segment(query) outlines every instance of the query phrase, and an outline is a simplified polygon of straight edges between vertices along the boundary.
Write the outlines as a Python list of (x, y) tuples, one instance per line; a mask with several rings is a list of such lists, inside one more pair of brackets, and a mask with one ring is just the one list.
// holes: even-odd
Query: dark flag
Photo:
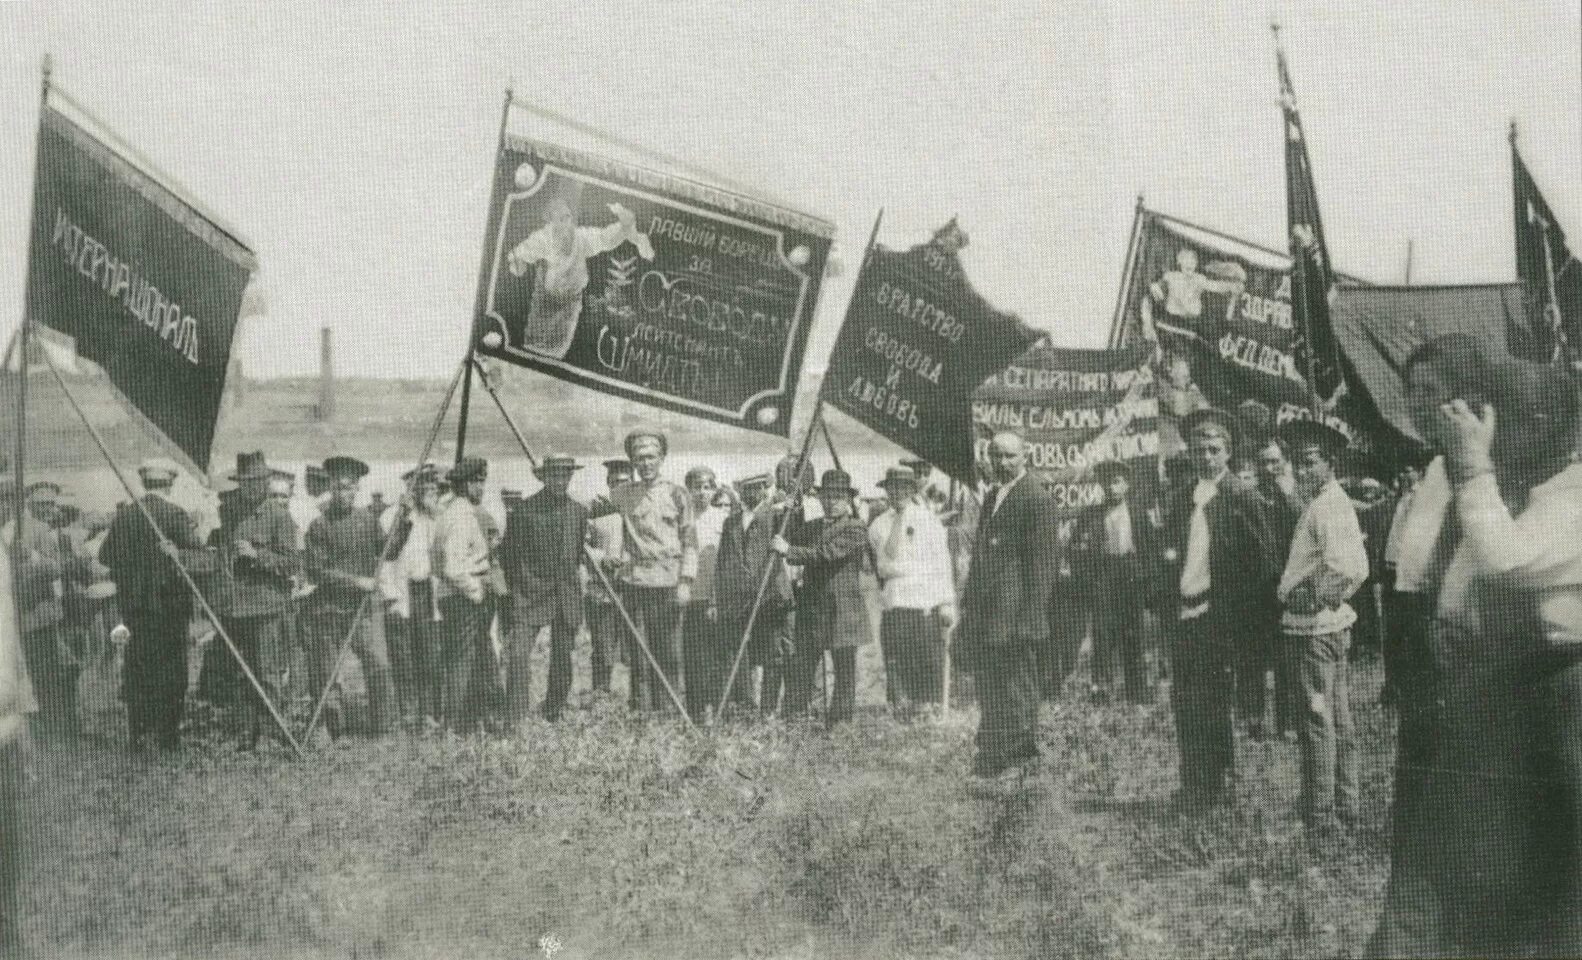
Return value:
[(974, 481), (973, 392), (1042, 336), (1011, 314), (996, 310), (973, 289), (964, 274), (958, 254), (968, 239), (953, 219), (928, 242), (899, 253), (874, 244), (856, 281), (851, 303), (833, 349), (821, 393), (822, 399), (931, 463), (950, 476), (969, 483)]
[(499, 151), (473, 343), (478, 352), (608, 394), (762, 432), (787, 436), (804, 353), (834, 229), (828, 222), (730, 191), (549, 143), (506, 135)]
[(252, 251), (230, 230), (133, 157), (137, 155), (97, 124), (54, 87), (41, 113), (27, 296), (28, 318), (73, 340), (77, 354), (100, 366), (132, 409), (201, 473), (207, 473), (237, 322), (256, 260)]
[(1539, 362), (1554, 362), (1575, 356), (1582, 343), (1582, 267), (1570, 253), (1561, 227), (1522, 160), (1517, 147), (1514, 125), (1511, 134), (1517, 275), (1524, 288), (1527, 328), (1525, 337), (1513, 337), (1510, 346), (1513, 355)]
[(1284, 51), (1277, 47), (1277, 60), (1285, 134), (1288, 222), (1293, 284), (1292, 301), (1295, 330), (1292, 347), (1299, 370), (1309, 382), (1315, 404), (1331, 407), (1345, 387), (1338, 342), (1331, 326), (1330, 309), (1336, 287), (1323, 232), (1310, 161)]

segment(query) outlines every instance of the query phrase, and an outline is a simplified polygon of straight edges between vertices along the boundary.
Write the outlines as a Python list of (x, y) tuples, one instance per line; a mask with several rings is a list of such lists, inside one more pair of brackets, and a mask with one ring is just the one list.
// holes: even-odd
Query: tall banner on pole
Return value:
[[(1290, 419), (1312, 418), (1311, 392), (1298, 357), (1293, 274), (1288, 257), (1149, 210), (1143, 212), (1115, 344), (1147, 343), (1153, 346), (1160, 411), (1160, 455), (1168, 459), (1186, 449), (1176, 424), (1198, 407), (1213, 406), (1238, 412), (1251, 433), (1266, 433)], [(1324, 410), (1323, 420), (1365, 445), (1352, 400), (1343, 398), (1336, 408)]]
[(1511, 135), (1517, 276), (1523, 285), (1527, 335), (1510, 343), (1513, 355), (1544, 363), (1576, 358), (1582, 351), (1582, 265), (1570, 254), (1563, 231), (1519, 154), (1514, 126)]
[(258, 261), (242, 240), (137, 161), (132, 152), (53, 89), (41, 112), (27, 304), (29, 319), (74, 340), (76, 353), (98, 365), (140, 418), (157, 430), (199, 473), (206, 473), (243, 295)]
[(1292, 261), (1293, 352), (1298, 369), (1307, 380), (1315, 416), (1334, 407), (1345, 386), (1340, 350), (1331, 322), (1330, 308), (1335, 296), (1336, 285), (1323, 233), (1311, 163), (1283, 48), (1276, 48), (1284, 127), (1289, 241)]
[(953, 219), (927, 243), (899, 253), (873, 245), (857, 279), (850, 305), (832, 352), (821, 392), (821, 399), (940, 468), (951, 477), (971, 483), (975, 474), (972, 417), (973, 392), (1041, 336), (1015, 316), (995, 309), (970, 286), (957, 254), (968, 240)]
[(478, 352), (613, 395), (762, 432), (787, 436), (808, 334), (833, 234), (832, 224), (760, 200), (568, 148), (506, 134), (496, 171), (496, 206), (491, 212), (476, 331)]
[(1126, 464), (1140, 502), (1152, 503), (1158, 483), (1157, 469), (1159, 404), (1156, 396), (1152, 349), (1145, 343), (1125, 348), (1090, 350), (1034, 347), (976, 389), (972, 403), (976, 443), (981, 456), (995, 432), (1012, 428), (1027, 439), (1028, 467), (1043, 476), (1063, 517), (1074, 517), (1082, 508), (1103, 502), (1103, 490), (1092, 475), (1095, 467), (1110, 460)]

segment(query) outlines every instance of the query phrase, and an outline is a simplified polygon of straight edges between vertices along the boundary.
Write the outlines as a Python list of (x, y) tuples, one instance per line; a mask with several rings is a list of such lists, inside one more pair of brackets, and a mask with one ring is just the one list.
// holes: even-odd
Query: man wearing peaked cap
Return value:
[[(112, 521), (97, 556), (116, 585), (116, 604), (129, 636), (122, 668), (122, 700), (126, 703), (130, 750), (137, 752), (147, 748), (146, 737), (163, 749), (177, 749), (188, 679), (188, 623), (195, 604), (190, 590), (174, 566), (178, 561), (195, 573), (211, 567), (191, 516), (169, 498), (178, 469), (171, 460), (151, 457), (137, 468), (145, 491), (141, 510), (134, 504), (122, 504)], [(161, 544), (159, 533), (170, 546)]]
[(787, 563), (802, 568), (802, 587), (798, 594), (795, 646), (785, 692), (786, 717), (797, 718), (807, 710), (817, 665), (829, 651), (836, 679), (827, 722), (829, 726), (852, 718), (855, 703), (857, 647), (868, 642), (872, 633), (859, 577), (868, 545), (867, 530), (854, 511), (854, 490), (849, 473), (839, 469), (826, 470), (815, 490), (825, 516), (801, 525), (790, 540), (777, 536), (771, 541), (771, 548), (785, 557)]
[(355, 507), (360, 483), (370, 470), (364, 462), (348, 456), (333, 456), (322, 466), (331, 483), (330, 498), (319, 517), (309, 526), (305, 541), (305, 573), (316, 586), (306, 605), (302, 620), (308, 655), (311, 686), (315, 696), (328, 685), (330, 692), (324, 707), (325, 726), (333, 738), (342, 733), (342, 697), (338, 679), (331, 685), (343, 641), (351, 634), (351, 648), (360, 661), (367, 686), (372, 731), (376, 736), (390, 732), (395, 720), (396, 702), (385, 630), (384, 611), (377, 578), (384, 538), (377, 515)]
[(379, 569), (385, 608), (386, 639), (399, 712), (403, 720), (440, 722), (443, 673), (434, 591), (435, 573), (433, 554), (435, 526), (440, 507), (440, 470), (430, 461), (406, 472), (402, 478), (406, 486), (399, 503), (387, 507), (380, 516), (380, 530), (389, 539), (385, 555), (391, 559)]
[(1173, 663), (1171, 700), (1180, 751), (1181, 802), (1188, 807), (1227, 803), (1235, 759), (1234, 732), (1236, 651), (1263, 641), (1261, 626), (1267, 586), (1277, 575), (1282, 560), (1274, 556), (1273, 537), (1264, 508), (1254, 489), (1235, 480), (1228, 471), (1231, 453), (1240, 436), (1236, 418), (1222, 410), (1203, 409), (1182, 418), (1193, 475), (1168, 494), (1160, 546), (1168, 584), (1176, 593), (1175, 611), (1166, 614)]
[(487, 461), (483, 458), (474, 456), (465, 457), (448, 471), (447, 478), (452, 485), (481, 484), (487, 480), (488, 468)]
[(691, 599), (691, 588), (698, 574), (699, 547), (695, 518), (690, 496), (684, 488), (660, 477), (669, 446), (664, 434), (641, 428), (627, 436), (625, 449), (634, 466), (635, 478), (615, 489), (611, 495), (624, 518), (624, 561), (616, 565), (624, 605), (637, 624), (664, 678), (654, 672), (640, 650), (630, 648), (629, 659), (640, 682), (633, 684), (635, 709), (674, 710), (664, 681), (679, 694), (680, 650), (676, 630), (679, 612)]
[(572, 650), (583, 619), (583, 597), (580, 577), (583, 546), (587, 538), (588, 509), (567, 495), (569, 484), (579, 465), (570, 456), (550, 455), (534, 469), (544, 487), (509, 512), (498, 556), (509, 588), (512, 613), (505, 639), (507, 720), (514, 726), (527, 718), (531, 708), (531, 655), (545, 627), (550, 629), (550, 667), (543, 715), (550, 721), (558, 720), (573, 682)]
[(926, 482), (932, 474), (933, 466), (930, 462), (919, 458), (907, 458), (899, 461), (900, 466), (911, 470), (920, 485)]
[(442, 722), (453, 731), (466, 732), (484, 721), (483, 707), (492, 692), (485, 667), (494, 662), (495, 655), (489, 636), (494, 610), (489, 581), (492, 569), (492, 547), (486, 530), (481, 505), (488, 466), (482, 458), (466, 457), (449, 471), (450, 490), (442, 497), (433, 532), (434, 542), (432, 557), (444, 679), (441, 695)]

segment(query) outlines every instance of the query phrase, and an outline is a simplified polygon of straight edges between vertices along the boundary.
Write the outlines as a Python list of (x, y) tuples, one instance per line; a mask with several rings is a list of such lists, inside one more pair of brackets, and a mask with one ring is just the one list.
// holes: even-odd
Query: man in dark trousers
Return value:
[[(770, 495), (774, 489), (774, 478), (766, 473), (747, 477), (735, 483), (740, 500), (734, 504), (722, 527), (715, 571), (715, 603), (722, 634), (723, 678), (730, 671), (766, 566), (775, 559), (770, 547), (781, 512), (789, 507), (785, 501), (776, 502)], [(764, 668), (759, 710), (769, 714), (776, 709), (782, 684), (784, 655), (791, 647), (791, 612), (794, 601), (790, 577), (785, 566), (776, 562), (732, 689), (732, 703), (750, 708), (753, 701), (752, 671), (755, 666)]]
[(975, 551), (962, 599), (961, 654), (964, 668), (974, 674), (982, 714), (977, 735), (973, 775), (989, 779), (1033, 763), (1040, 754), (1036, 734), (1040, 700), (1036, 648), (1049, 640), (1048, 614), (1055, 572), (1057, 526), (1054, 503), (1040, 481), (1027, 472), (1025, 443), (1019, 434), (1001, 431), (989, 443), (988, 457), (995, 484), (983, 500)]
[(1274, 717), (1276, 736), (1295, 735), (1297, 715), (1295, 693), (1289, 678), (1280, 667), (1280, 652), (1283, 648), (1283, 635), (1280, 625), (1282, 606), (1276, 594), (1278, 575), (1288, 556), (1295, 528), (1304, 507), (1296, 495), (1285, 442), (1276, 435), (1262, 440), (1256, 452), (1257, 478), (1255, 491), (1264, 509), (1270, 532), (1272, 554), (1276, 563), (1276, 576), (1264, 594), (1265, 602), (1258, 637), (1268, 637), (1266, 644), (1255, 638), (1240, 653), (1237, 684), (1238, 715), (1249, 722), (1249, 734), (1255, 739), (1262, 739), (1266, 696), (1266, 674), (1274, 671)]
[(488, 470), (485, 459), (466, 456), (447, 473), (448, 488), (442, 496), (434, 527), (431, 559), (439, 621), (439, 633), (444, 674), (440, 719), (450, 731), (469, 733), (485, 721), (481, 708), (486, 698), (476, 692), (480, 661), (492, 662), (493, 654), (489, 634), (491, 615), (488, 581), (491, 567), (491, 548), (478, 514)]
[(1234, 767), (1234, 701), (1236, 652), (1245, 645), (1268, 643), (1263, 633), (1265, 592), (1278, 567), (1264, 510), (1253, 489), (1229, 473), (1229, 460), (1238, 438), (1236, 418), (1218, 409), (1203, 409), (1181, 419), (1195, 478), (1169, 493), (1162, 543), (1167, 582), (1177, 589), (1176, 613), (1166, 626), (1172, 637), (1172, 703), (1180, 752), (1181, 804), (1193, 807), (1229, 802), (1229, 777)]
[(1076, 521), (1070, 549), (1079, 572), (1078, 581), (1093, 603), (1092, 658), (1092, 690), (1096, 700), (1107, 701), (1115, 694), (1117, 665), (1123, 678), (1125, 698), (1134, 705), (1152, 702), (1142, 647), (1141, 618), (1148, 587), (1145, 564), (1152, 555), (1149, 519), (1131, 504), (1130, 469), (1121, 461), (1105, 461), (1094, 467), (1094, 480), (1104, 489), (1104, 501), (1083, 511)]
[[(351, 649), (360, 660), (367, 688), (371, 732), (378, 737), (393, 730), (397, 709), (377, 574), (385, 538), (376, 513), (355, 506), (360, 483), (370, 470), (362, 461), (346, 456), (333, 456), (324, 461), (323, 468), (331, 479), (330, 498), (319, 517), (310, 524), (305, 539), (305, 573), (316, 586), (305, 606), (301, 622), (307, 649), (312, 695), (318, 698), (329, 684), (343, 643), (351, 636)], [(324, 710), (325, 727), (333, 739), (341, 736), (343, 711), (338, 680), (329, 690)]]
[[(626, 628), (611, 596), (594, 573), (594, 579), (585, 595), (584, 609), (590, 640), (590, 663), (593, 690), (597, 693), (609, 694), (613, 667), (621, 661)], [(611, 499), (610, 492), (631, 479), (633, 474), (632, 464), (622, 457), (605, 460), (607, 493), (596, 496), (589, 507), (589, 521), (613, 516), (618, 518), (620, 511)], [(589, 524), (589, 546), (599, 549), (604, 548), (604, 529)]]
[(570, 456), (550, 455), (534, 471), (544, 487), (509, 510), (499, 554), (514, 606), (510, 629), (506, 635), (507, 681), (506, 685), (507, 719), (513, 727), (526, 719), (530, 710), (531, 653), (544, 626), (550, 629), (550, 666), (543, 716), (552, 722), (559, 718), (572, 684), (574, 642), (583, 620), (582, 565), (583, 545), (587, 537), (589, 510), (566, 494), (578, 464)]
[[(188, 679), (188, 626), (194, 603), (191, 592), (173, 564), (179, 561), (191, 569), (208, 555), (197, 535), (194, 518), (168, 498), (179, 469), (174, 462), (162, 457), (145, 460), (137, 470), (145, 492), (142, 511), (134, 504), (122, 504), (114, 518), (98, 556), (115, 582), (119, 612), (130, 633), (123, 666), (121, 695), (127, 707), (130, 750), (136, 753), (146, 748), (145, 736), (163, 749), (177, 749)], [(151, 516), (168, 545), (164, 546), (147, 518)]]
[[(221, 552), (220, 562), (230, 571), (224, 626), (272, 703), (281, 704), (287, 665), (283, 622), (291, 592), (291, 577), (300, 571), (297, 530), (285, 503), (269, 499), (268, 489), (273, 473), (261, 452), (238, 454), (237, 470), (229, 477), (239, 485), (228, 517), (222, 510), (222, 526), (216, 539)], [(237, 719), (239, 746), (243, 751), (255, 749), (268, 711), (251, 685), (241, 681)]]
[(816, 668), (828, 650), (834, 665), (834, 688), (826, 723), (831, 725), (852, 719), (855, 706), (857, 647), (872, 640), (872, 629), (861, 585), (861, 574), (868, 550), (867, 528), (855, 514), (855, 494), (849, 474), (839, 469), (826, 470), (814, 491), (825, 516), (801, 525), (791, 540), (775, 535), (770, 548), (785, 557), (787, 563), (802, 568), (802, 582), (798, 592), (795, 645), (785, 689), (785, 715), (789, 718), (801, 717), (807, 710)]

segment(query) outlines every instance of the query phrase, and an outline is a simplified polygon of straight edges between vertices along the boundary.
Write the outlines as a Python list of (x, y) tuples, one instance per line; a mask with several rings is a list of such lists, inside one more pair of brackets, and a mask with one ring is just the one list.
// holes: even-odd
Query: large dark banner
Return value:
[[(1289, 420), (1312, 418), (1312, 394), (1298, 370), (1289, 259), (1225, 240), (1144, 210), (1122, 313), (1119, 345), (1146, 343), (1154, 347), (1161, 418), (1161, 456), (1169, 457), (1184, 451), (1176, 424), (1179, 418), (1201, 407), (1212, 406), (1238, 412), (1252, 432), (1266, 431)], [(1327, 407), (1324, 419), (1364, 447), (1368, 441), (1347, 411), (1358, 399), (1343, 394), (1338, 402)]]
[(832, 234), (829, 223), (739, 195), (555, 145), (507, 136), (498, 165), (475, 336), (479, 352), (606, 393), (785, 437)]
[(74, 339), (77, 353), (101, 367), (132, 407), (198, 469), (206, 474), (243, 292), (257, 263), (252, 252), (208, 218), (69, 117), (46, 104), (41, 115), (27, 305), (31, 319)]
[(1123, 461), (1130, 469), (1133, 488), (1141, 503), (1154, 503), (1158, 484), (1158, 404), (1150, 346), (1143, 344), (1114, 350), (1063, 349), (1041, 346), (1030, 349), (974, 392), (973, 415), (976, 444), (980, 457), (986, 456), (988, 442), (997, 431), (1015, 430), (1028, 441), (1028, 467), (1043, 476), (1063, 516), (1073, 516), (1083, 508), (1102, 502), (1104, 492), (1093, 478), (1093, 468), (1106, 461)]
[(856, 281), (851, 303), (831, 355), (821, 394), (827, 402), (960, 480), (972, 482), (975, 473), (972, 434), (972, 391), (1026, 349), (1040, 335), (1011, 314), (996, 310), (974, 291), (963, 272), (957, 253), (967, 240), (953, 220), (929, 242), (901, 253), (874, 246)]
[(1512, 133), (1513, 192), (1515, 205), (1515, 245), (1517, 274), (1524, 287), (1525, 330), (1512, 330), (1511, 352), (1521, 358), (1541, 362), (1582, 359), (1582, 266), (1569, 251), (1563, 229), (1522, 160)]

